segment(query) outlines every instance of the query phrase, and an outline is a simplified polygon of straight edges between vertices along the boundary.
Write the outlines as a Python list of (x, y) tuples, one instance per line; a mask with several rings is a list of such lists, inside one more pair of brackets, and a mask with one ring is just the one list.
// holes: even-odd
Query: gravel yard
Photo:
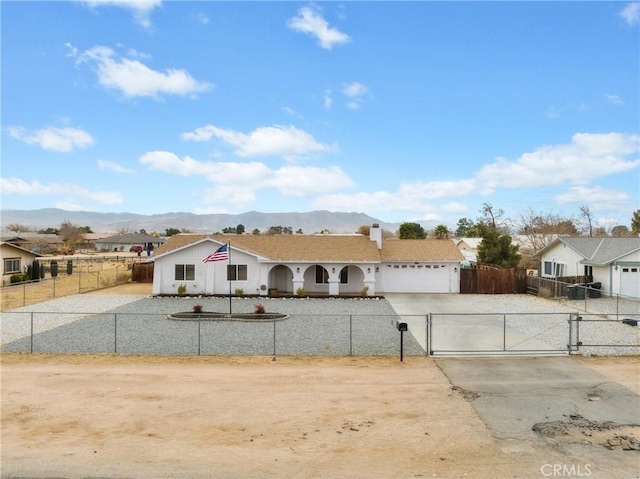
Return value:
[[(167, 319), (166, 314), (191, 311), (194, 305), (201, 304), (204, 311), (228, 313), (230, 300), (223, 298), (155, 298), (147, 296), (109, 294), (75, 295), (44, 302), (3, 313), (0, 322), (1, 348), (3, 352), (79, 353), (88, 354), (113, 353), (123, 354), (202, 355), (399, 355), (400, 336), (393, 322), (400, 317), (387, 299), (336, 299), (232, 298), (233, 313), (252, 313), (257, 303), (263, 304), (267, 312), (285, 313), (290, 317), (284, 320), (257, 323), (234, 321), (174, 321)], [(544, 344), (555, 349), (566, 349), (569, 333), (568, 314), (580, 312), (576, 302), (560, 302), (524, 295), (445, 295), (445, 304), (434, 301), (438, 295), (425, 295), (427, 302), (421, 322), (428, 312), (449, 313), (460, 312), (489, 313), (489, 320), (502, 321), (500, 314), (510, 313), (505, 321), (509, 329), (524, 334), (537, 344)], [(580, 340), (585, 344), (606, 346), (586, 346), (579, 349), (582, 355), (636, 355), (640, 353), (640, 336), (637, 328), (603, 315), (581, 313)], [(411, 334), (405, 334), (403, 346), (405, 355), (425, 355), (425, 351)], [(508, 344), (509, 348), (521, 347), (518, 337)], [(434, 315), (434, 325), (438, 326), (444, 318)], [(474, 320), (474, 316), (464, 316), (464, 321)], [(447, 317), (447, 321), (462, 321), (454, 317)], [(434, 327), (434, 335), (440, 331)]]

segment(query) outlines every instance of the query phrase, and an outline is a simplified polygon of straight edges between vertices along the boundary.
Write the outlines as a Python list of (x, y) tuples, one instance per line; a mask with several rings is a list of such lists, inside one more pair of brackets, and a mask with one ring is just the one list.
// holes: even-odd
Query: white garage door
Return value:
[(384, 265), (383, 270), (384, 277), (383, 282), (384, 292), (392, 293), (397, 292), (420, 293), (447, 293), (451, 292), (450, 285), (450, 276), (453, 272), (453, 266), (444, 264), (414, 265), (416, 264), (397, 264), (393, 265)]
[(640, 268), (636, 267), (621, 267), (621, 294), (625, 296), (629, 296), (633, 297), (640, 298)]

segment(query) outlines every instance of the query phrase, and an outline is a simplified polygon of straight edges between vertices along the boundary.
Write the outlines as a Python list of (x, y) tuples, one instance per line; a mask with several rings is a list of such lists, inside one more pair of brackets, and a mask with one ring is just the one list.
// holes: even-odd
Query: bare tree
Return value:
[(9, 231), (15, 232), (17, 233), (28, 232), (30, 231), (29, 227), (26, 226), (21, 224), (13, 223), (8, 225), (6, 228)]
[(81, 237), (81, 230), (79, 226), (75, 225), (68, 221), (64, 221), (60, 226), (59, 230), (59, 234), (67, 245), (73, 247), (77, 244)]
[(517, 224), (519, 234), (524, 237), (523, 246), (523, 251), (533, 254), (547, 246), (558, 236), (577, 236), (578, 232), (573, 223), (572, 219), (560, 216), (551, 212), (536, 213), (530, 207), (529, 210), (521, 214), (519, 222)]
[(482, 209), (480, 210), (481, 216), (478, 220), (479, 223), (482, 223), (491, 229), (504, 234), (509, 233), (510, 227), (510, 220), (505, 217), (505, 213), (503, 209), (497, 209), (490, 203), (483, 203)]
[(589, 237), (594, 237), (594, 219), (593, 214), (588, 206), (585, 205), (580, 207), (580, 213), (581, 223), (582, 229), (586, 231)]

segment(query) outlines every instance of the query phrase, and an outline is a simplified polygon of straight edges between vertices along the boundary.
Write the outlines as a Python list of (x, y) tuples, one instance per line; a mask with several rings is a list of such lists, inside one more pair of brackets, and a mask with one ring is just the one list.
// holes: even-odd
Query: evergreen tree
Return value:
[(398, 233), (399, 239), (426, 239), (426, 233), (423, 228), (419, 223), (411, 222), (405, 222), (400, 225)]
[(522, 256), (518, 252), (519, 246), (512, 243), (511, 235), (501, 234), (498, 230), (483, 224), (480, 227), (482, 240), (478, 247), (478, 261), (482, 263), (504, 267), (517, 267)]

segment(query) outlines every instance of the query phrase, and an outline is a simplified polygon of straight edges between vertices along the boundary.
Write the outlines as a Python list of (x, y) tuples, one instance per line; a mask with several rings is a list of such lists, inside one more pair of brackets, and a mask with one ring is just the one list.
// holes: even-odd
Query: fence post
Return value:
[(201, 354), (201, 321), (202, 320), (198, 319), (198, 356), (202, 355)]
[(352, 345), (352, 315), (349, 315), (349, 324), (350, 326), (349, 331), (350, 349), (349, 356), (353, 356)]
[(33, 354), (33, 348), (34, 328), (34, 312), (31, 312), (30, 315), (30, 353)]
[(503, 352), (506, 351), (506, 314), (503, 314)]
[(117, 354), (117, 313), (114, 313), (114, 354)]
[(26, 282), (23, 282), (23, 304), (22, 306), (24, 307), (26, 303), (25, 304), (26, 298)]
[(432, 346), (433, 330), (433, 318), (432, 313), (428, 313), (428, 318), (427, 322), (428, 326), (428, 355), (431, 356), (433, 352)]
[(276, 356), (276, 321), (274, 316), (273, 323), (273, 356)]

